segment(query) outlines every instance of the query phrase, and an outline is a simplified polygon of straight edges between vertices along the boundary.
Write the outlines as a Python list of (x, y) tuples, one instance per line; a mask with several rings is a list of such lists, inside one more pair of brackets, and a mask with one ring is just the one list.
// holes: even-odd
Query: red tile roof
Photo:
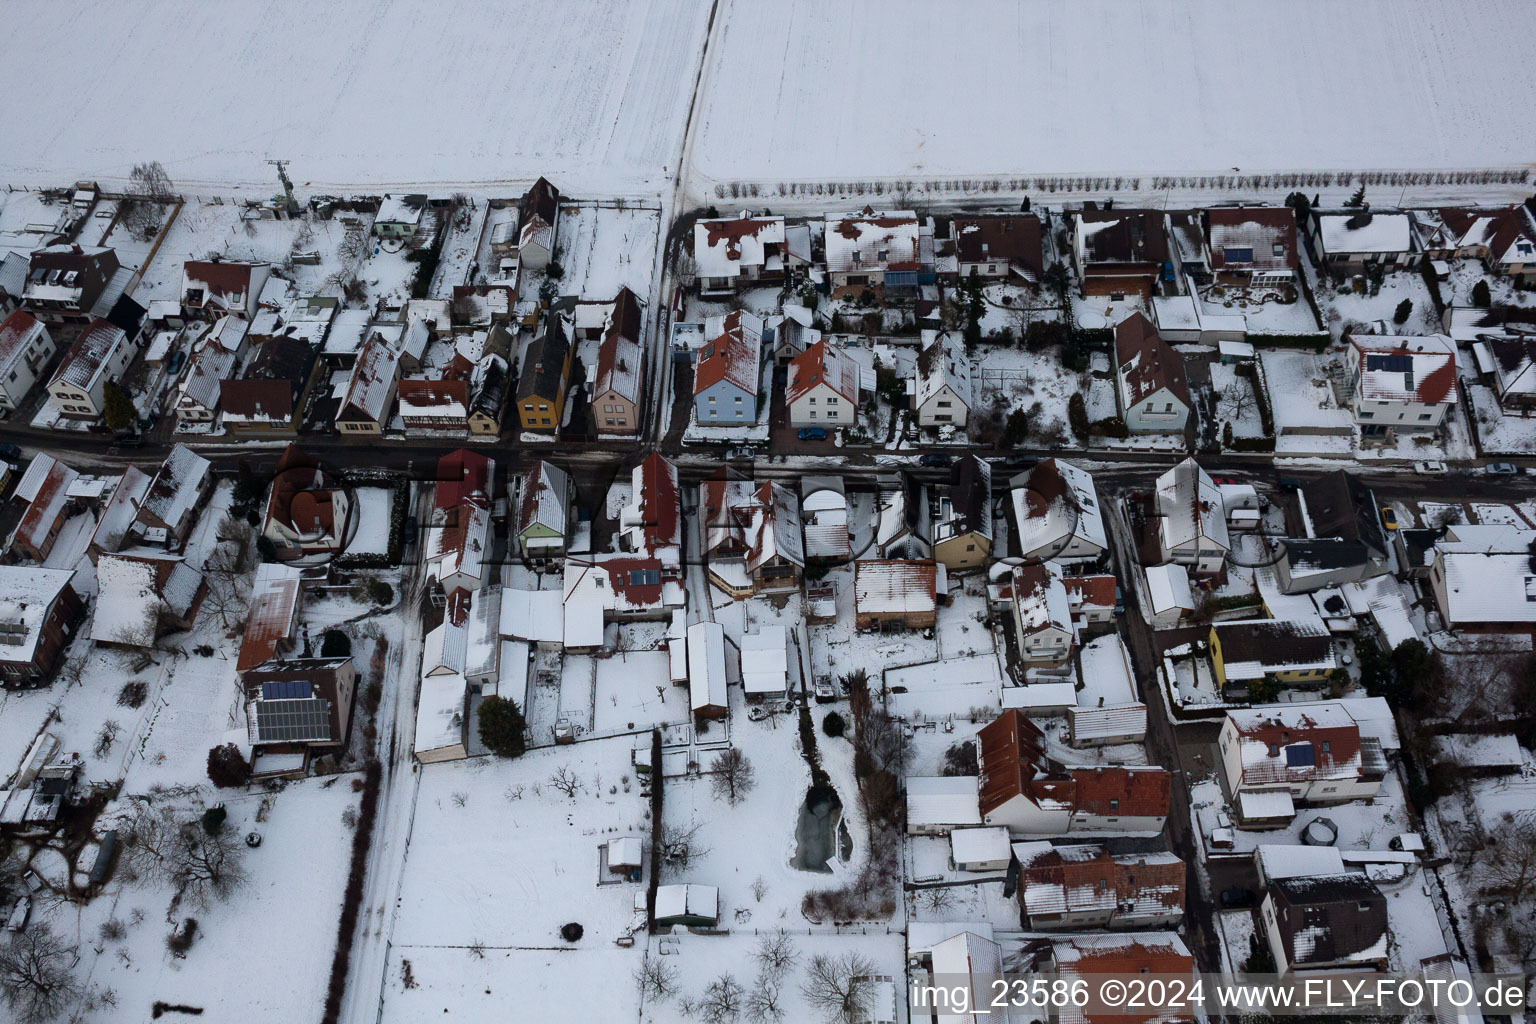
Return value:
[(1112, 575), (1095, 575), (1091, 576), (1065, 577), (1063, 583), (1070, 597), (1081, 597), (1084, 604), (1099, 607), (1111, 607), (1115, 606), (1116, 578)]
[(490, 508), (491, 482), (490, 478), (492, 463), (487, 457), (477, 452), (459, 449), (439, 459), (434, 504), (436, 509), (446, 509), (462, 504), (474, 504), (484, 508)]
[(1152, 323), (1143, 313), (1134, 312), (1115, 327), (1116, 357), (1132, 404), (1138, 403), (1162, 388), (1166, 388), (1188, 407), (1191, 403), (1183, 357), (1169, 345), (1161, 339)]
[(823, 382), (845, 401), (856, 406), (859, 398), (859, 368), (850, 357), (822, 339), (817, 341), (793, 358), (789, 366), (786, 393), (786, 404), (793, 404)]
[(701, 348), (695, 370), (694, 394), (698, 395), (724, 379), (747, 394), (756, 395), (759, 387), (761, 353), (755, 343), (745, 338), (742, 327), (742, 311), (735, 311), (724, 317), (724, 332)]
[(1021, 711), (1010, 708), (978, 732), (982, 773), (979, 789), (980, 810), (984, 817), (1015, 797), (1022, 796), (1036, 804), (1049, 799), (1069, 805), (1072, 812), (1105, 816), (1138, 817), (1167, 816), (1171, 786), (1169, 773), (1161, 768), (1130, 768), (1119, 766), (1082, 767), (1053, 770), (1045, 756), (1043, 734)]
[(638, 497), (647, 549), (650, 553), (679, 543), (681, 508), (675, 467), (658, 453), (653, 453), (641, 463), (641, 493)]
[[(1217, 208), (1206, 211), (1205, 237), (1210, 246), (1211, 270), (1220, 270), (1227, 267), (1226, 252), (1227, 248), (1245, 248), (1253, 250), (1251, 259), (1233, 263), (1246, 269), (1294, 269), (1298, 266), (1295, 211), (1288, 207), (1251, 207), (1247, 208)], [(1274, 245), (1282, 246), (1281, 256), (1274, 255)]]

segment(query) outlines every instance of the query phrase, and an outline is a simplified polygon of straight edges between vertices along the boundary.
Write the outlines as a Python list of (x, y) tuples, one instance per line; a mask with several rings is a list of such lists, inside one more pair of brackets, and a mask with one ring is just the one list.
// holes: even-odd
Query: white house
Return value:
[(1432, 431), (1439, 428), (1458, 399), (1456, 347), (1447, 335), (1398, 336), (1351, 333), (1348, 337), (1353, 365), (1353, 404), (1363, 436), (1380, 436), (1390, 431)]
[(739, 286), (750, 286), (756, 283), (782, 281), (785, 267), (786, 220), (781, 216), (753, 217), (744, 214), (740, 217), (703, 219), (695, 222), (693, 244), (695, 266), (701, 297), (729, 295)]
[[(1242, 794), (1281, 794), (1294, 808), (1295, 804), (1331, 804), (1372, 797), (1379, 791), (1388, 768), (1382, 743), (1376, 736), (1362, 735), (1360, 725), (1342, 701), (1323, 701), (1228, 711), (1217, 741), (1226, 785), (1243, 816)], [(1265, 822), (1291, 817), (1282, 810), (1265, 810)]]
[(76, 340), (48, 383), (48, 391), (57, 409), (67, 419), (98, 420), (105, 413), (105, 386), (119, 378), (132, 360), (136, 351), (126, 331), (104, 319), (96, 318), (87, 325)]
[(862, 213), (826, 217), (824, 233), (825, 259), (832, 289), (885, 287), (915, 289), (918, 283), (920, 226), (916, 214), (910, 211), (879, 212), (866, 207)]
[(18, 309), (10, 313), (0, 325), (0, 411), (14, 410), (23, 403), (40, 373), (56, 353), (56, 345), (45, 325), (28, 311)]
[(1161, 553), (1165, 559), (1190, 568), (1197, 575), (1210, 575), (1220, 571), (1231, 548), (1225, 512), (1220, 491), (1205, 471), (1191, 457), (1159, 476), (1156, 483), (1155, 505)]
[(790, 361), (785, 396), (790, 428), (843, 426), (856, 423), (858, 411), (860, 366), (840, 348), (822, 339), (811, 345)]
[(946, 425), (965, 428), (974, 399), (970, 362), (962, 345), (952, 333), (926, 330), (922, 333), (923, 345), (914, 367), (913, 407), (920, 427), (936, 427)]
[(1049, 563), (1035, 563), (1016, 567), (1013, 572), (1011, 612), (1020, 656), (1023, 660), (1032, 662), (1059, 663), (1070, 657), (1075, 637), (1067, 591), (1055, 566)]
[(1399, 212), (1373, 212), (1367, 208), (1330, 211), (1313, 211), (1311, 230), (1313, 241), (1320, 258), (1330, 269), (1359, 272), (1366, 264), (1380, 264), (1392, 269), (1402, 266), (1412, 266), (1416, 261), (1412, 222), (1408, 214)]
[(1099, 502), (1092, 476), (1086, 470), (1066, 461), (1052, 458), (1044, 460), (1028, 471), (1014, 478), (1010, 494), (1014, 524), (1022, 556), (1026, 559), (1048, 559), (1068, 562), (1099, 558), (1107, 548), (1107, 540)]
[(1121, 416), (1131, 433), (1181, 433), (1187, 425), (1192, 404), (1188, 387), (1183, 357), (1160, 337), (1152, 323), (1143, 313), (1135, 312), (1123, 320), (1115, 327), (1117, 394)]

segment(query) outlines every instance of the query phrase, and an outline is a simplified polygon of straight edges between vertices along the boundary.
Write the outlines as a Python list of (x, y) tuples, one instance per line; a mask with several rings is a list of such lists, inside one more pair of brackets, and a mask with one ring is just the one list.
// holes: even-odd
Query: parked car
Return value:
[(808, 427), (800, 429), (797, 433), (797, 437), (802, 441), (822, 441), (827, 439), (827, 432), (824, 428), (818, 427)]
[(1393, 508), (1389, 506), (1384, 506), (1380, 509), (1382, 526), (1388, 531), (1394, 531), (1398, 529), (1398, 521)]
[(23, 895), (17, 902), (8, 918), (6, 926), (9, 932), (21, 932), (26, 926), (32, 905), (31, 897)]
[(1434, 460), (1422, 460), (1413, 462), (1413, 473), (1421, 475), (1441, 475), (1449, 472), (1446, 462)]
[(946, 467), (952, 464), (952, 457), (946, 454), (933, 453), (924, 455), (919, 458), (919, 465), (926, 467)]
[(756, 459), (756, 450), (750, 447), (740, 447), (731, 449), (727, 451), (725, 457), (727, 461), (745, 460), (750, 461)]
[(1298, 491), (1302, 486), (1302, 480), (1293, 477), (1281, 476), (1278, 480), (1279, 488), (1289, 491)]
[(404, 545), (408, 546), (416, 542), (419, 529), (419, 523), (416, 517), (412, 516), (406, 518), (403, 525), (402, 540)]
[(1031, 468), (1039, 463), (1040, 458), (1019, 453), (1011, 453), (1002, 460), (1003, 466), (1008, 469), (1022, 469)]
[(11, 443), (0, 443), (0, 458), (12, 461), (20, 460), (22, 457), (21, 449), (16, 445)]
[(1231, 909), (1251, 907), (1255, 905), (1256, 899), (1254, 892), (1246, 888), (1233, 888), (1222, 891), (1219, 895), (1219, 901), (1222, 907)]
[(1519, 473), (1519, 469), (1514, 464), (1506, 462), (1488, 464), (1484, 471), (1489, 475), (1501, 476), (1516, 475)]

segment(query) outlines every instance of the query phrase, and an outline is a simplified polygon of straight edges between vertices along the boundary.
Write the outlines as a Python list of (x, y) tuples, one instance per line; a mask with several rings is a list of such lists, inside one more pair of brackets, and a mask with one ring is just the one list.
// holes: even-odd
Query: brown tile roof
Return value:
[(679, 538), (681, 507), (675, 468), (661, 454), (652, 452), (641, 464), (641, 493), (639, 501), (647, 550), (653, 553), (660, 548), (677, 545)]
[[(1295, 212), (1290, 207), (1251, 207), (1247, 208), (1216, 208), (1205, 211), (1205, 236), (1211, 250), (1210, 260), (1212, 271), (1227, 268), (1226, 251), (1229, 247), (1252, 249), (1252, 258), (1233, 264), (1248, 268), (1265, 270), (1294, 269), (1298, 267)], [(1278, 257), (1274, 253), (1274, 245), (1280, 245), (1283, 251)]]
[(823, 382), (844, 400), (857, 406), (859, 394), (859, 369), (852, 358), (830, 346), (822, 338), (794, 357), (790, 362), (785, 397), (786, 404), (792, 404)]
[(258, 573), (255, 589), (251, 596), (245, 631), (237, 662), (237, 671), (243, 673), (268, 661), (276, 654), (279, 645), (289, 640), (300, 593), (301, 580), (290, 569), (285, 572)]
[(991, 260), (1011, 262), (1031, 271), (1038, 277), (1043, 273), (1043, 256), (1040, 219), (1032, 213), (1003, 215), (957, 216), (952, 219), (959, 260), (968, 263), (977, 263)]
[(1080, 596), (1085, 604), (1100, 607), (1111, 607), (1115, 606), (1116, 578), (1112, 575), (1093, 575), (1063, 578), (1063, 584), (1070, 596)]
[(203, 284), (209, 292), (204, 301), (216, 297), (221, 299), (237, 295), (249, 299), (253, 264), (237, 262), (194, 260), (184, 262), (184, 273), (189, 282)]
[(434, 508), (445, 509), (464, 504), (473, 504), (485, 508), (490, 508), (492, 462), (485, 455), (460, 448), (439, 459), (434, 500)]
[(1084, 255), (1086, 263), (1161, 264), (1169, 259), (1169, 250), (1162, 212), (1111, 209), (1107, 210), (1084, 210), (1077, 215), (1083, 225), (1106, 225), (1085, 234)]
[(698, 395), (724, 379), (750, 396), (758, 394), (761, 353), (744, 337), (741, 320), (743, 313), (735, 310), (724, 318), (724, 333), (706, 344), (700, 350), (695, 371), (694, 394)]
[(220, 403), (226, 417), (256, 420), (287, 421), (293, 417), (294, 383), (285, 380), (248, 378), (221, 382)]
[(1142, 312), (1135, 312), (1120, 322), (1115, 329), (1116, 358), (1132, 405), (1138, 403), (1165, 387), (1188, 407), (1191, 403), (1183, 357), (1169, 345), (1161, 339), (1151, 321)]
[(1019, 795), (1037, 804), (1049, 800), (1067, 804), (1073, 812), (1103, 816), (1142, 817), (1167, 816), (1171, 788), (1170, 773), (1160, 768), (1133, 768), (1110, 766), (1052, 769), (1044, 752), (1045, 745), (1043, 733), (1018, 709), (1009, 709), (978, 732), (981, 773), (979, 788), (980, 810), (984, 817)]

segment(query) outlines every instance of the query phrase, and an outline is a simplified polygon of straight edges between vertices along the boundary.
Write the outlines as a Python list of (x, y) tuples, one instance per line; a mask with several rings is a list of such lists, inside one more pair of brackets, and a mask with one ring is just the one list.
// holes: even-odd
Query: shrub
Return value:
[(1233, 447), (1234, 433), (1232, 422), (1228, 421), (1224, 423), (1222, 434), (1222, 443), (1224, 447), (1229, 448)]
[(1123, 419), (1117, 416), (1103, 418), (1094, 422), (1091, 427), (1091, 432), (1102, 436), (1119, 439), (1129, 438), (1129, 430)]
[(251, 769), (237, 746), (231, 742), (210, 749), (207, 761), (207, 771), (209, 778), (217, 787), (226, 788), (242, 786), (249, 782)]
[(1491, 305), (1491, 295), (1489, 286), (1486, 280), (1480, 279), (1474, 286), (1471, 295), (1472, 304), (1477, 307), (1486, 308)]
[(167, 936), (167, 947), (175, 956), (183, 956), (192, 946), (195, 940), (197, 932), (197, 920), (188, 916), (184, 921), (181, 927), (175, 930)]
[(835, 738), (843, 736), (846, 731), (846, 721), (840, 713), (832, 711), (823, 719), (822, 728), (824, 733), (829, 737)]
[(121, 689), (117, 698), (117, 704), (124, 707), (137, 709), (143, 705), (147, 698), (147, 683), (136, 680), (124, 684)]
[(368, 584), (367, 592), (370, 600), (376, 605), (381, 607), (389, 605), (394, 600), (394, 590), (388, 582), (381, 580), (371, 580)]
[(323, 635), (321, 649), (321, 656), (327, 658), (351, 656), (351, 639), (347, 634), (337, 629), (329, 629)]
[(523, 714), (517, 704), (512, 700), (491, 694), (482, 700), (478, 709), (480, 741), (491, 751), (501, 757), (512, 758), (521, 756), (526, 750), (525, 730), (526, 724)]
[(211, 836), (216, 835), (223, 829), (227, 816), (227, 811), (221, 804), (206, 809), (201, 818), (201, 824), (205, 833)]
[(1406, 323), (1412, 313), (1413, 304), (1411, 299), (1405, 298), (1398, 305), (1395, 310), (1393, 319), (1395, 324), (1400, 325)]
[(332, 965), (322, 1023), (337, 1024), (346, 983), (351, 951), (362, 901), (367, 858), (371, 845), (371, 838), (376, 817), (381, 773), (381, 764), (375, 760), (367, 764), (358, 825), (353, 834), (350, 868), (338, 928), (338, 937)]
[(1081, 393), (1075, 393), (1069, 398), (1068, 411), (1069, 424), (1074, 435), (1079, 441), (1085, 441), (1090, 433), (1090, 425), (1087, 413), (1085, 401)]

